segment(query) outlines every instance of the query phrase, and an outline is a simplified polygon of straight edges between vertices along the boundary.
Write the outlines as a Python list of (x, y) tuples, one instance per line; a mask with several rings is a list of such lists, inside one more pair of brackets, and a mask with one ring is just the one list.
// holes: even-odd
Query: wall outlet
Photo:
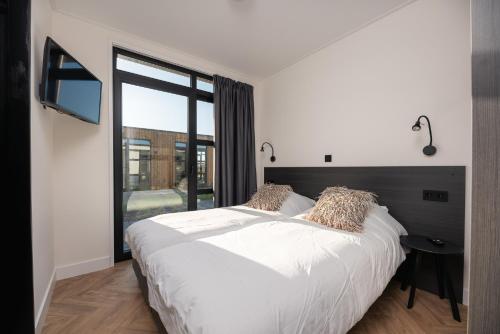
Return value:
[(332, 162), (332, 156), (330, 153), (329, 155), (325, 155), (324, 157), (324, 161), (327, 162)]
[(448, 191), (427, 190), (426, 190), (423, 190), (423, 200), (430, 201), (444, 202), (448, 202)]

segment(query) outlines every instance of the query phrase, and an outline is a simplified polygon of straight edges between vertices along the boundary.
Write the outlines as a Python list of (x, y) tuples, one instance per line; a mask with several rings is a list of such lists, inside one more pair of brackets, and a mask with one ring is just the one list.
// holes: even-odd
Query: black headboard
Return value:
[[(430, 236), (450, 241), (462, 246), (464, 245), (465, 193), (465, 166), (411, 166), (409, 167), (265, 167), (264, 172), (264, 181), (279, 184), (288, 184), (292, 186), (295, 192), (311, 198), (316, 198), (325, 187), (339, 185), (351, 188), (370, 191), (377, 194), (379, 204), (387, 206), (391, 215), (397, 219), (407, 230), (411, 234), (416, 234)], [(451, 263), (456, 291), (461, 296), (462, 292), (463, 258), (452, 265)], [(447, 191), (448, 202), (428, 201), (423, 199), (423, 190)], [(435, 292), (435, 277), (429, 278), (428, 286), (420, 286)]]

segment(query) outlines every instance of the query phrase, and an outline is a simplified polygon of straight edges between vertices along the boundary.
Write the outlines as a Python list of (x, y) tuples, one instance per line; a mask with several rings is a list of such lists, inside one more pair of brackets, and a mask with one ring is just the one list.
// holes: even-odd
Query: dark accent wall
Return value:
[[(377, 194), (379, 204), (387, 206), (391, 215), (397, 219), (407, 230), (411, 234), (424, 235), (450, 241), (463, 247), (464, 243), (465, 208), (465, 166), (418, 166), (402, 167), (277, 167), (265, 168), (264, 175), (264, 181), (291, 185), (295, 192), (315, 199), (325, 187), (338, 185), (356, 189), (372, 191)], [(418, 276), (418, 287), (437, 294), (436, 278), (433, 258), (425, 255), (422, 259), (422, 268)], [(463, 256), (456, 256), (448, 260), (448, 265), (458, 301), (462, 301), (463, 283)], [(423, 190), (448, 191), (448, 202), (423, 200)]]
[(4, 307), (2, 329), (2, 333), (21, 333), (25, 334), (34, 333), (33, 277), (31, 231), (30, 141), (30, 0), (0, 0), (0, 114), (0, 131), (2, 138), (2, 202), (2, 222), (3, 232), (6, 237), (3, 257), (5, 274), (2, 275), (6, 286), (3, 302)]
[(469, 307), (469, 333), (500, 333), (500, 167), (500, 0), (473, 0), (471, 16), (472, 22), (472, 81), (473, 103), (473, 155), (472, 198), (471, 252), (470, 296)]

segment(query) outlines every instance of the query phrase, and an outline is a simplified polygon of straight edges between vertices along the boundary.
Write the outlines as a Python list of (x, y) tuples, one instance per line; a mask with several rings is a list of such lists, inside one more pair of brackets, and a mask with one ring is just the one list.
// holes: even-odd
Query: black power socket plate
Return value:
[(423, 190), (423, 200), (430, 201), (444, 202), (448, 202), (448, 191), (428, 190)]

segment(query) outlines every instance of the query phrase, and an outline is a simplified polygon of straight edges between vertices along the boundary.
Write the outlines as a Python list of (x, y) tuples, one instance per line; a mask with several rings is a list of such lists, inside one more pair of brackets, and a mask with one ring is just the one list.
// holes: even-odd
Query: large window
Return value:
[(123, 238), (126, 228), (138, 221), (160, 214), (209, 208), (213, 208), (214, 150), (213, 82), (211, 76), (115, 48), (113, 53), (114, 59), (114, 136), (115, 246), (115, 260), (120, 260), (130, 258), (129, 249)]

